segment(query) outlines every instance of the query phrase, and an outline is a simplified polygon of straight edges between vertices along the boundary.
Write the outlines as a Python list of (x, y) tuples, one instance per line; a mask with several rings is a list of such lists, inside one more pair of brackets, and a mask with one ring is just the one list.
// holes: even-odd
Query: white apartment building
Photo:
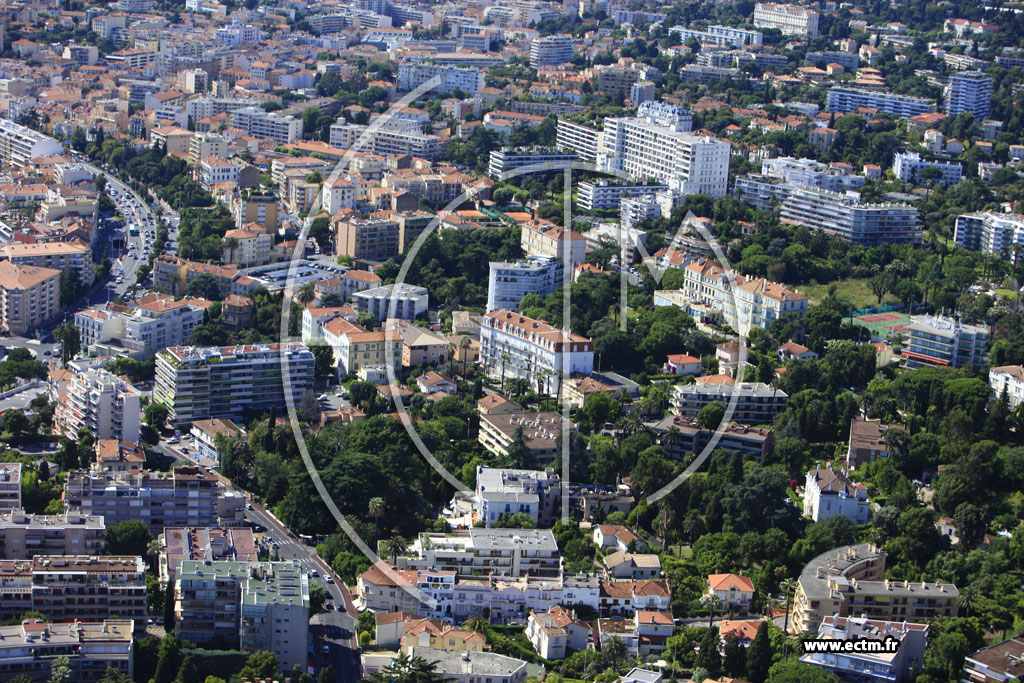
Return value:
[(262, 138), (270, 138), (281, 144), (286, 144), (302, 136), (303, 130), (302, 119), (291, 116), (280, 116), (275, 112), (266, 112), (262, 109), (255, 107), (245, 107), (231, 112), (231, 124), (246, 131), (249, 135)]
[[(854, 679), (868, 683), (883, 683), (906, 680), (911, 670), (918, 671), (923, 669), (928, 636), (928, 625), (904, 621), (888, 621), (849, 616), (827, 615), (823, 618), (817, 633), (818, 642), (839, 641), (867, 641), (892, 642), (894, 650), (875, 652), (807, 652), (799, 658), (802, 663), (820, 667), (844, 680)], [(963, 680), (983, 680), (972, 678)]]
[(407, 553), (397, 558), (397, 568), (433, 571), (454, 571), (457, 576), (469, 577), (494, 575), (509, 578), (538, 577), (556, 579), (562, 577), (561, 556), (552, 531), (548, 529), (503, 529), (471, 528), (467, 532), (437, 533), (421, 533), (411, 545)]
[(234, 47), (250, 43), (258, 43), (263, 41), (264, 37), (263, 32), (256, 26), (247, 24), (229, 26), (216, 29), (215, 34), (216, 39), (224, 42)]
[(753, 382), (731, 383), (676, 385), (670, 400), (672, 413), (695, 418), (705, 406), (716, 401), (726, 406), (736, 399), (736, 405), (732, 417), (733, 421), (742, 424), (771, 424), (778, 413), (784, 410), (788, 395), (784, 392), (766, 384)]
[(538, 527), (550, 526), (560, 513), (561, 488), (559, 476), (552, 470), (524, 470), (493, 468), (478, 465), (476, 475), (476, 487), (474, 501), (475, 520), (483, 522), (486, 528), (492, 527), (503, 515), (527, 514)]
[(580, 181), (577, 186), (577, 201), (580, 207), (585, 210), (610, 210), (619, 209), (623, 198), (630, 197), (642, 197), (667, 192), (669, 188), (664, 184), (647, 183), (637, 184), (610, 181), (606, 179)]
[(130, 355), (148, 356), (161, 349), (182, 344), (202, 322), (204, 309), (186, 299), (175, 301), (172, 297), (161, 295), (149, 295), (139, 300), (136, 310), (128, 313), (114, 312), (97, 308), (76, 312), (75, 324), (79, 327), (83, 346), (87, 349), (112, 341), (118, 341)]
[(404, 63), (399, 65), (396, 83), (396, 89), (400, 91), (410, 91), (426, 83), (435, 77), (440, 78), (440, 82), (431, 88), (430, 92), (445, 93), (451, 93), (457, 89), (471, 96), (485, 86), (485, 73), (479, 69), (424, 63)]
[(226, 182), (238, 183), (240, 167), (238, 162), (216, 157), (209, 157), (199, 162), (198, 175), (199, 184), (205, 191), (210, 191), (215, 184)]
[(196, 165), (201, 161), (213, 158), (222, 159), (226, 157), (228, 151), (226, 138), (222, 136), (210, 133), (197, 133), (190, 139), (189, 154), (189, 164)]
[(56, 400), (54, 419), (58, 432), (75, 440), (80, 429), (86, 429), (96, 440), (113, 439), (135, 443), (139, 440), (141, 414), (140, 405), (141, 394), (135, 387), (107, 371), (99, 368), (82, 368), (72, 362), (69, 367), (72, 373)]
[(18, 509), (22, 507), (21, 489), (22, 485), (21, 476), (21, 463), (5, 463), (0, 466), (0, 510), (7, 511)]
[(753, 24), (759, 28), (777, 28), (785, 35), (797, 35), (812, 38), (818, 35), (819, 16), (816, 11), (796, 5), (772, 3), (757, 3), (753, 15)]
[[(632, 231), (637, 224), (656, 219), (661, 216), (661, 206), (654, 195), (646, 195), (633, 198), (627, 197), (622, 199), (620, 203), (620, 223), (624, 231)], [(621, 247), (625, 250), (628, 245), (624, 243)]]
[[(427, 288), (401, 283), (397, 283), (363, 290), (352, 294), (353, 302), (360, 312), (368, 312), (381, 322), (389, 318), (395, 318), (412, 321), (427, 312), (429, 297)], [(394, 303), (394, 311), (390, 310)]]
[(989, 372), (989, 384), (996, 399), (1000, 398), (1005, 390), (1008, 398), (1011, 410), (1015, 410), (1024, 400), (1024, 366), (1018, 365), (992, 367)]
[(499, 309), (517, 310), (524, 295), (532, 293), (544, 297), (553, 292), (563, 285), (565, 265), (560, 259), (538, 256), (521, 261), (511, 262), (490, 262), (489, 266), (487, 312)]
[(916, 184), (931, 182), (922, 178), (922, 171), (931, 167), (941, 172), (937, 182), (945, 187), (958, 183), (962, 180), (962, 167), (960, 163), (954, 162), (931, 161), (925, 160), (916, 152), (904, 152), (894, 154), (893, 171), (895, 176), (902, 182)]
[[(152, 399), (170, 408), (170, 419), (176, 427), (185, 427), (198, 420), (220, 417), (243, 419), (248, 412), (257, 413), (285, 406), (285, 390), (297, 405), (305, 393), (312, 390), (315, 360), (309, 349), (299, 341), (280, 344), (269, 344), (211, 347), (179, 346), (165, 349), (156, 353), (156, 379)], [(289, 366), (289, 381), (285, 387), (282, 367), (285, 362)]]
[(504, 147), (498, 150), (491, 151), (489, 159), (488, 174), (493, 178), (499, 178), (505, 173), (515, 169), (543, 164), (550, 164), (556, 168), (564, 167), (579, 159), (579, 154), (574, 150), (542, 147), (526, 148), (518, 148)]
[(651, 115), (646, 117), (605, 118), (602, 145), (598, 158), (598, 167), (609, 172), (624, 172), (633, 178), (652, 178), (667, 183), (671, 189), (681, 194), (705, 194), (714, 198), (724, 197), (727, 191), (728, 173), (731, 149), (728, 142), (713, 137), (696, 135), (684, 130), (684, 125), (667, 126), (659, 122), (662, 118)]
[(357, 149), (357, 151), (387, 156), (404, 154), (432, 160), (444, 151), (446, 144), (439, 136), (422, 133), (420, 125), (414, 120), (393, 120), (387, 124), (370, 130), (369, 126), (338, 121), (330, 127), (330, 146), (345, 149)]
[(61, 271), (54, 269), (25, 265), (15, 265), (8, 261), (0, 261), (0, 328), (8, 334), (35, 337), (37, 330), (59, 313), (59, 287)]
[(556, 143), (559, 148), (572, 150), (578, 153), (581, 160), (588, 161), (595, 161), (601, 148), (602, 131), (591, 127), (568, 120), (563, 117), (558, 118), (556, 132)]
[[(358, 183), (347, 177), (339, 176), (326, 179), (321, 189), (321, 205), (328, 214), (333, 216), (346, 208), (355, 208), (359, 189)], [(327, 245), (321, 245), (322, 248)]]
[(937, 107), (936, 103), (928, 99), (865, 89), (843, 88), (832, 88), (827, 91), (826, 110), (830, 112), (841, 113), (853, 112), (861, 108), (871, 108), (901, 118), (909, 118), (925, 113), (936, 111)]
[(806, 312), (808, 305), (807, 296), (764, 278), (750, 278), (723, 268), (718, 264), (708, 259), (699, 259), (685, 267), (683, 294), (690, 302), (707, 305), (719, 312), (724, 322), (743, 334), (753, 327), (769, 328), (773, 322), (781, 317), (791, 313), (801, 316)]
[(762, 160), (762, 175), (771, 178), (779, 178), (789, 185), (798, 186), (815, 187), (835, 192), (857, 189), (865, 184), (866, 180), (864, 176), (856, 174), (845, 168), (832, 168), (826, 164), (807, 158), (797, 159), (789, 156)]
[(532, 39), (530, 49), (530, 64), (535, 68), (545, 66), (555, 66), (571, 62), (574, 55), (574, 38), (570, 35), (550, 35)]
[(950, 81), (946, 91), (946, 112), (952, 116), (967, 112), (972, 113), (977, 120), (983, 120), (988, 117), (991, 107), (992, 80), (990, 76), (979, 71), (974, 72), (954, 73), (950, 75)]
[(55, 156), (60, 155), (63, 150), (62, 143), (53, 138), (21, 125), (7, 119), (0, 119), (0, 161), (7, 163), (19, 168), (23, 167), (33, 158)]
[(563, 374), (581, 373), (590, 374), (593, 370), (594, 353), (592, 340), (580, 335), (564, 332), (544, 321), (530, 318), (509, 310), (500, 309), (485, 314), (480, 331), (480, 360), (490, 377), (523, 378), (540, 387), (548, 394), (556, 394), (560, 386)]
[(1001, 213), (989, 211), (962, 215), (956, 218), (954, 239), (958, 247), (989, 252), (1002, 258), (1017, 260), (1015, 245), (1019, 245), (1024, 250), (1024, 216), (1019, 214)]
[(780, 218), (781, 222), (819, 230), (863, 246), (872, 246), (889, 243), (921, 244), (922, 228), (917, 208), (911, 205), (894, 203), (864, 204), (860, 203), (858, 194), (848, 192), (844, 194), (809, 187), (794, 187), (787, 191), (781, 207)]
[(692, 38), (701, 43), (725, 47), (741, 48), (745, 46), (760, 46), (763, 42), (763, 34), (758, 31), (754, 31), (719, 25), (713, 25), (704, 30), (691, 29), (683, 26), (675, 26), (669, 29), (669, 33), (679, 37), (680, 43), (685, 43)]
[(855, 524), (867, 524), (869, 516), (869, 505), (867, 497), (867, 489), (862, 483), (854, 483), (841, 471), (836, 471), (831, 468), (816, 468), (807, 472), (803, 505), (804, 515), (809, 517), (814, 521), (823, 521), (833, 517), (845, 517)]

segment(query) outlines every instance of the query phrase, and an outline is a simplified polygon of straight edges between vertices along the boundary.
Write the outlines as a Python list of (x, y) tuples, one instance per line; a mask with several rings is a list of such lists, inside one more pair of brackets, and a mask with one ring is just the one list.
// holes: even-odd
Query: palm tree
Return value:
[(601, 649), (606, 658), (612, 663), (613, 667), (617, 667), (618, 663), (624, 659), (627, 655), (627, 649), (623, 641), (618, 636), (614, 636), (601, 644)]
[(441, 683), (448, 680), (436, 671), (437, 663), (428, 661), (422, 657), (416, 656), (411, 657), (403, 651), (392, 662), (381, 669), (372, 673), (367, 679), (375, 683)]
[(299, 303), (304, 305), (309, 303), (315, 299), (315, 283), (311, 281), (302, 286), (302, 287), (296, 294), (295, 298)]
[(375, 526), (379, 521), (379, 519), (385, 514), (385, 502), (383, 498), (379, 497), (373, 497), (368, 502), (368, 514), (370, 518), (374, 520)]
[(962, 589), (961, 588), (958, 600), (959, 602), (959, 606), (965, 609), (964, 618), (969, 617), (971, 608), (977, 603), (977, 591), (971, 586), (967, 586)]
[(397, 565), (397, 556), (406, 554), (408, 548), (408, 543), (402, 536), (396, 536), (387, 540), (382, 544), (381, 549), (383, 555), (391, 558), (391, 565)]
[(720, 598), (714, 592), (703, 595), (700, 602), (707, 608), (709, 609), (709, 628), (713, 627), (713, 617), (715, 609), (721, 602)]
[(479, 634), (486, 635), (489, 625), (488, 619), (481, 615), (475, 615), (470, 617), (463, 622), (463, 629)]

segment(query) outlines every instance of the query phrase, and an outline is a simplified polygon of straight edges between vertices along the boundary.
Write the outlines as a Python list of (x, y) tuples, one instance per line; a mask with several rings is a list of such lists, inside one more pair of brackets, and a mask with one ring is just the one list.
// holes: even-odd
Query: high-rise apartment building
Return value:
[(275, 655), (282, 670), (305, 666), (309, 615), (309, 578), (299, 561), (265, 562), (190, 560), (182, 561), (176, 575), (175, 632), (182, 639), (201, 644), (225, 641), (245, 652), (268, 651)]
[(551, 35), (534, 38), (530, 47), (530, 63), (534, 68), (546, 66), (554, 66), (571, 62), (574, 55), (574, 39), (572, 35)]
[(975, 119), (980, 121), (988, 117), (991, 107), (992, 83), (991, 77), (981, 72), (967, 72), (957, 73), (953, 72), (950, 77), (950, 81), (945, 93), (946, 101), (945, 111), (952, 116), (968, 112), (972, 113)]
[(116, 439), (129, 442), (137, 442), (140, 436), (141, 396), (136, 388), (124, 380), (103, 369), (77, 366), (72, 362), (71, 367), (72, 374), (57, 393), (54, 420), (58, 431), (69, 438), (76, 439), (79, 430), (85, 429), (96, 439)]
[(0, 328), (8, 334), (35, 337), (38, 329), (53, 318), (59, 311), (59, 288), (61, 271), (55, 269), (26, 265), (16, 265), (6, 261), (0, 261)]
[(24, 167), (32, 158), (56, 156), (61, 154), (63, 150), (62, 143), (55, 139), (25, 126), (16, 123), (7, 119), (0, 119), (0, 160), (19, 168)]
[(729, 142), (709, 136), (698, 135), (688, 132), (691, 121), (681, 116), (671, 121), (649, 101), (641, 109), (643, 116), (605, 119), (597, 163), (599, 168), (611, 172), (624, 172), (632, 178), (652, 178), (667, 183), (672, 190), (680, 194), (703, 194), (716, 198), (725, 196), (727, 189), (730, 149)]
[[(264, 344), (223, 347), (204, 347), (182, 346), (165, 349), (156, 354), (156, 377), (153, 400), (165, 404), (170, 410), (170, 419), (175, 426), (184, 427), (197, 420), (219, 417), (242, 419), (246, 414), (281, 408), (285, 403), (285, 391), (289, 393), (297, 405), (305, 393), (312, 390), (314, 373), (314, 356), (300, 341), (281, 344)], [(282, 369), (284, 362), (289, 365), (289, 382), (285, 387)]]
[[(1005, 259), (1017, 259), (1016, 252), (1024, 248), (1024, 216), (1017, 214), (998, 213), (989, 211), (962, 215), (958, 216), (955, 223), (955, 241), (958, 247), (988, 252)], [(1020, 245), (1020, 249), (1015, 249), (1015, 245)]]
[(595, 161), (601, 148), (602, 131), (598, 129), (561, 118), (557, 120), (556, 137), (556, 143), (559, 148), (576, 151), (582, 161)]
[(83, 515), (102, 517), (108, 526), (127, 520), (135, 520), (147, 525), (153, 535), (161, 533), (165, 527), (205, 527), (218, 526), (222, 520), (230, 524), (240, 517), (244, 507), (244, 498), (226, 490), (216, 477), (195, 466), (178, 466), (170, 472), (147, 471), (139, 473), (129, 472), (112, 473), (76, 472), (70, 474), (64, 490), (65, 510), (80, 510)]
[(887, 243), (921, 244), (922, 228), (916, 207), (906, 204), (889, 203), (871, 204), (860, 204), (858, 195), (849, 193), (844, 194), (813, 188), (804, 187), (791, 189), (782, 203), (780, 220), (785, 223), (820, 230), (856, 244), (871, 246)]
[(499, 309), (518, 311), (520, 301), (527, 294), (532, 293), (544, 297), (561, 287), (564, 281), (564, 265), (561, 260), (548, 257), (533, 257), (522, 261), (508, 262), (489, 262), (487, 312)]
[(0, 259), (5, 259), (16, 265), (32, 266), (59, 270), (76, 274), (81, 285), (91, 285), (94, 279), (92, 251), (89, 246), (80, 242), (39, 242), (30, 244), (17, 242), (13, 242), (0, 247)]
[(796, 5), (772, 3), (757, 3), (754, 10), (753, 19), (754, 26), (758, 28), (777, 28), (785, 35), (798, 35), (812, 38), (818, 35), (819, 16), (816, 11)]
[(580, 335), (564, 332), (544, 321), (532, 319), (510, 310), (499, 309), (488, 313), (483, 318), (480, 330), (480, 359), (487, 374), (493, 377), (522, 378), (543, 389), (544, 393), (555, 394), (561, 384), (561, 375), (579, 372), (588, 374), (593, 371), (594, 352), (592, 340)]

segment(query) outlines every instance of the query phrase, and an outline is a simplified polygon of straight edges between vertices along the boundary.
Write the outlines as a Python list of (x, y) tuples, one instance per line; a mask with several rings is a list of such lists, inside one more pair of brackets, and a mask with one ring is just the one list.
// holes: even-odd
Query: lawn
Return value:
[[(851, 278), (836, 282), (837, 288), (837, 295), (841, 299), (849, 302), (855, 310), (874, 307), (878, 306), (877, 298), (870, 288), (870, 278)], [(812, 304), (820, 303), (828, 294), (831, 282), (827, 284), (801, 285), (796, 288), (808, 297)], [(900, 304), (899, 298), (891, 294), (885, 294), (882, 305)]]

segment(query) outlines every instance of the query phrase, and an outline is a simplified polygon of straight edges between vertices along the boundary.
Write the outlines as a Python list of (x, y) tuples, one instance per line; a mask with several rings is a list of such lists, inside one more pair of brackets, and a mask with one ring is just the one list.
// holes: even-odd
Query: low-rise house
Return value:
[(477, 410), (480, 415), (499, 414), (509, 414), (522, 412), (522, 407), (514, 402), (495, 393), (496, 394), (487, 394), (477, 401)]
[(539, 655), (547, 660), (557, 660), (565, 658), (572, 652), (585, 650), (592, 638), (592, 627), (578, 619), (575, 611), (556, 605), (546, 612), (535, 611), (530, 613), (525, 634)]
[(849, 443), (846, 462), (847, 470), (855, 470), (881, 457), (886, 459), (889, 455), (886, 440), (886, 433), (891, 429), (900, 429), (900, 427), (882, 424), (878, 421), (869, 420), (859, 417), (855, 417), (851, 422)]
[(1020, 669), (1024, 666), (1024, 637), (1018, 636), (979, 650), (967, 656), (964, 661), (963, 680), (973, 683), (1009, 683), (1019, 680), (1021, 673)]
[(807, 347), (797, 343), (792, 340), (790, 340), (778, 348), (778, 357), (780, 361), (785, 362), (791, 360), (817, 360), (819, 355)]
[(659, 578), (649, 580), (627, 581), (600, 580), (599, 611), (602, 616), (612, 617), (617, 616), (630, 616), (638, 609), (645, 609), (665, 611), (671, 608), (671, 590), (667, 581)]
[(604, 556), (603, 561), (608, 577), (616, 579), (632, 579), (637, 580), (658, 578), (661, 573), (660, 557), (656, 554), (648, 554), (628, 553), (617, 550)]
[(606, 548), (614, 548), (622, 552), (633, 552), (646, 549), (647, 545), (646, 541), (630, 528), (622, 525), (612, 525), (600, 524), (595, 527), (593, 540), (602, 550)]
[(417, 386), (422, 394), (428, 394), (441, 393), (450, 394), (456, 394), (458, 389), (457, 383), (446, 378), (433, 370), (422, 375), (416, 379)]
[(665, 365), (665, 369), (668, 374), (679, 375), (699, 375), (703, 372), (701, 359), (687, 354), (669, 354)]
[(230, 419), (222, 418), (213, 418), (192, 422), (190, 433), (194, 438), (194, 442), (199, 455), (212, 460), (219, 464), (221, 457), (219, 439), (231, 439), (245, 433), (242, 429)]
[(118, 441), (114, 439), (105, 439), (97, 441), (95, 448), (96, 459), (92, 465), (91, 470), (99, 472), (141, 472), (146, 466), (146, 455), (141, 445)]
[(989, 372), (989, 384), (996, 398), (1000, 399), (1005, 391), (1011, 410), (1015, 410), (1024, 400), (1024, 366), (1018, 365), (992, 367)]
[(715, 596), (723, 607), (730, 609), (736, 608), (742, 611), (748, 609), (753, 600), (754, 594), (754, 586), (749, 577), (730, 573), (724, 574), (712, 574), (707, 576), (707, 594)]
[(745, 646), (750, 644), (754, 640), (762, 622), (761, 620), (751, 619), (749, 620), (721, 620), (718, 624), (720, 635), (723, 640), (729, 637), (735, 637), (740, 644)]

